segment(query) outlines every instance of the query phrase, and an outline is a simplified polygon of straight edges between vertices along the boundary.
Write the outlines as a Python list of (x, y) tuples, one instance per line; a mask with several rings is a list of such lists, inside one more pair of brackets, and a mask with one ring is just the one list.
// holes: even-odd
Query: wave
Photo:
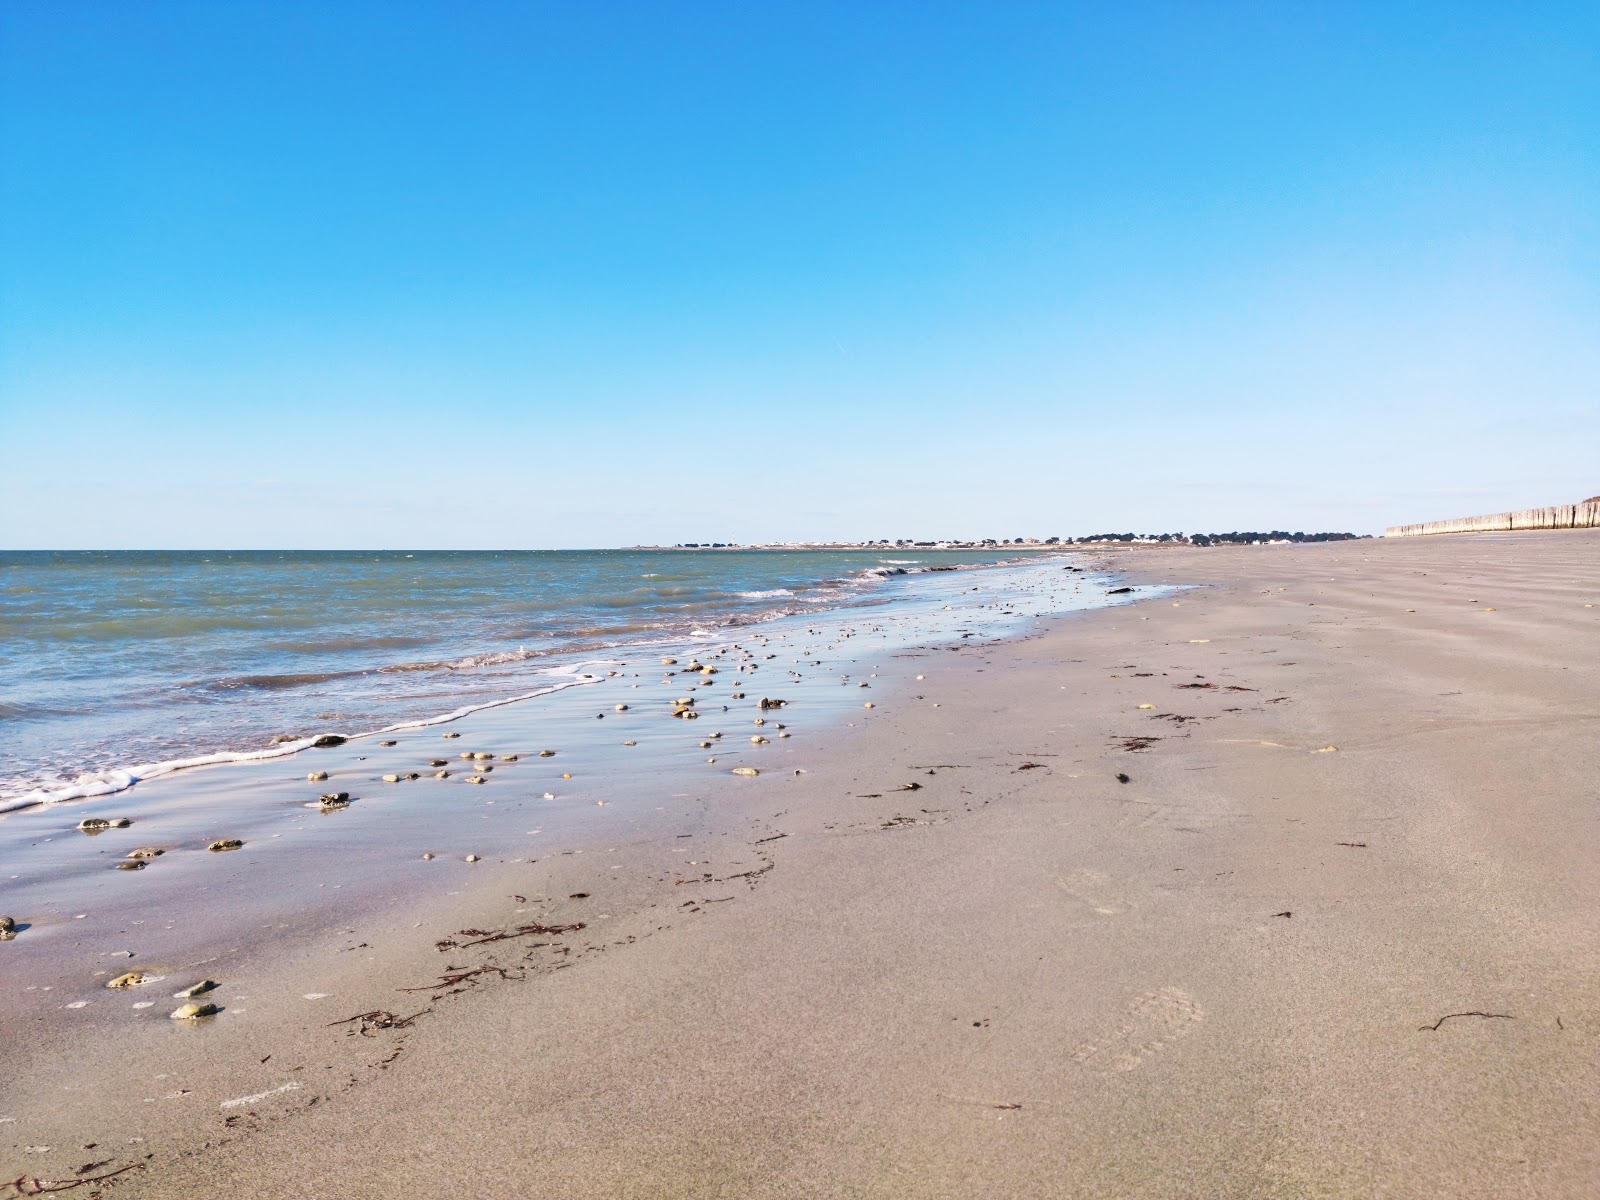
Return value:
[[(265, 760), (291, 756), (314, 745), (321, 735), (313, 735), (256, 751), (224, 751), (187, 758), (167, 760), (83, 775), (71, 783), (55, 788), (40, 788), (11, 797), (0, 798), (0, 813), (115, 794), (132, 787), (139, 782), (193, 767)], [(536, 690), (461, 707), (436, 716), (398, 723), (362, 733), (344, 736), (347, 742), (395, 732), (431, 727), (455, 721), (476, 712), (552, 694), (572, 687), (601, 682), (600, 677), (576, 676), (577, 666), (552, 670), (550, 674), (571, 674), (575, 677)]]
[(420, 637), (392, 636), (376, 636), (364, 638), (358, 637), (317, 641), (282, 641), (265, 643), (266, 649), (282, 652), (311, 654), (334, 653), (367, 649), (395, 649), (410, 648), (428, 644), (432, 639)]
[(224, 691), (248, 688), (267, 690), (278, 690), (306, 686), (352, 676), (361, 672), (340, 671), (340, 672), (250, 675), (227, 677), (203, 684), (206, 689)]
[(796, 594), (789, 589), (778, 588), (769, 590), (743, 591), (734, 593), (737, 597), (747, 599), (756, 599), (778, 597), (791, 597)]

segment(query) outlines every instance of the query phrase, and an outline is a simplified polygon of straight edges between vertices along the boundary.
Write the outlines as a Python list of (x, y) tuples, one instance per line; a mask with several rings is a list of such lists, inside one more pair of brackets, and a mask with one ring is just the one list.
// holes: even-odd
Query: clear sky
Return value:
[(1109, 530), (1347, 529), (1580, 499), (1600, 492), (1600, 5), (1222, 3), (342, 3), (5, 0), (0, 38), (0, 547), (553, 547), (685, 540), (1068, 535)]

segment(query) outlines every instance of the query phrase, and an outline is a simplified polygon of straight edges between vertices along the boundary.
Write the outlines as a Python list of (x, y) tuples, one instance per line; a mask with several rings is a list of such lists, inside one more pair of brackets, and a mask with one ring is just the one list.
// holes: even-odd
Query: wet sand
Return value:
[(339, 931), (275, 929), (251, 959), (255, 977), (295, 982), (261, 998), (230, 996), (252, 1019), (179, 1025), (163, 1038), (31, 1044), (0, 1099), (3, 1172), (57, 1180), (134, 1168), (100, 1186), (114, 1196), (936, 1196), (1587, 1197), (1600, 1173), (1600, 924), (1596, 920), (1600, 740), (1600, 534), (1572, 532), (1290, 546), (1132, 551), (1113, 557), (1130, 581), (1207, 585), (1134, 605), (1050, 619), (1030, 638), (907, 652), (873, 680), (872, 708), (795, 759), (805, 772), (718, 779), (684, 797), (665, 796), (623, 835), (522, 861), (439, 862), (458, 886), (375, 907)]

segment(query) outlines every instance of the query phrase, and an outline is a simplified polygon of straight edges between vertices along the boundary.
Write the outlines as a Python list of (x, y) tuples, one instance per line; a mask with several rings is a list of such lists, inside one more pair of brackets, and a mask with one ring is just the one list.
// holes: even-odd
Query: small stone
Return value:
[(713, 743), (709, 741), (703, 741), (699, 743), (699, 748), (704, 749), (712, 748)]
[(449, 760), (441, 760), (435, 759), (430, 761), (429, 765), (436, 768), (448, 766)]
[(111, 989), (123, 989), (140, 986), (147, 982), (148, 976), (143, 972), (136, 971), (123, 974), (109, 981), (105, 986)]
[(676, 665), (677, 661), (675, 658), (662, 658), (661, 661), (662, 665)]
[(872, 702), (868, 702), (864, 704), (864, 708), (869, 709), (873, 708), (874, 704)]
[(424, 852), (421, 857), (425, 861), (430, 861), (436, 856), (431, 852)]
[(213, 990), (219, 986), (215, 981), (207, 979), (174, 993), (174, 998), (183, 999), (190, 999), (196, 996), (201, 995)]
[(146, 846), (134, 849), (127, 854), (126, 858), (133, 860), (151, 859), (160, 856), (165, 852), (163, 848)]
[(1145, 703), (1138, 706), (1139, 710), (1150, 710), (1155, 708), (1154, 704)]
[(924, 680), (925, 676), (920, 674), (915, 677), (918, 681)]
[(382, 777), (382, 781), (388, 783), (397, 783), (401, 781), (401, 777), (399, 774), (386, 774)]
[(629, 706), (626, 704), (620, 704), (620, 703), (614, 706), (614, 711), (619, 712), (624, 712), (629, 710)]
[(15, 919), (9, 916), (0, 916), (0, 936), (10, 935), (14, 935), (16, 931), (16, 924)]
[(281, 734), (271, 739), (270, 745), (278, 745), (293, 742), (299, 740), (299, 735)]
[(446, 739), (458, 739), (461, 735), (457, 732), (448, 732), (441, 735)]
[(750, 739), (753, 744), (766, 744), (770, 740), (765, 737), (760, 735), (755, 735)]
[(214, 1015), (219, 1011), (214, 1004), (206, 1003), (189, 1003), (182, 1006), (170, 1014), (172, 1020), (194, 1020)]
[(552, 750), (541, 750), (539, 753), (539, 757), (543, 758), (547, 758), (555, 756), (556, 752)]
[(345, 736), (328, 734), (319, 736), (312, 741), (311, 745), (316, 748), (329, 748), (343, 745), (347, 740)]
[(781, 738), (788, 738), (791, 736), (789, 732), (785, 731), (784, 732), (780, 732), (778, 736)]
[(327, 780), (329, 776), (326, 771), (315, 771), (308, 774), (308, 781), (313, 782), (319, 782)]
[(623, 746), (628, 747), (632, 747), (637, 746), (637, 741), (627, 741), (623, 743)]
[(434, 775), (435, 779), (446, 779), (452, 776), (448, 770), (441, 770)]
[(79, 822), (77, 829), (88, 832), (96, 832), (110, 827), (110, 820), (99, 818), (85, 818)]
[(220, 839), (210, 843), (207, 848), (212, 852), (224, 852), (236, 850), (243, 847), (244, 841), (237, 839)]
[(465, 861), (469, 863), (474, 863), (480, 860), (476, 854), (470, 854), (465, 857)]
[(519, 755), (515, 754), (501, 755), (501, 761), (509, 763), (512, 762), (517, 762), (519, 759)]
[(385, 740), (378, 743), (382, 747), (392, 747), (398, 744), (393, 740)]
[(476, 760), (492, 760), (494, 756), (489, 752), (476, 752), (471, 756)]
[(464, 751), (459, 756), (460, 759), (467, 760), (472, 760), (475, 756), (474, 752), (468, 751)]
[(760, 773), (756, 768), (750, 767), (737, 767), (732, 769), (731, 773), (736, 775), (752, 777), (756, 776)]
[(562, 778), (566, 780), (572, 779), (573, 777), (571, 773), (563, 773)]
[(1338, 748), (1337, 746), (1330, 744), (1320, 748), (1317, 752), (1324, 753), (1337, 752)]
[(319, 799), (319, 804), (324, 809), (330, 809), (346, 807), (350, 802), (350, 797), (347, 791), (322, 795)]
[(480, 785), (487, 782), (486, 778), (481, 775), (470, 775), (463, 781), (469, 784)]
[(144, 869), (148, 863), (142, 860), (127, 861), (116, 864), (116, 869), (127, 871), (135, 871)]

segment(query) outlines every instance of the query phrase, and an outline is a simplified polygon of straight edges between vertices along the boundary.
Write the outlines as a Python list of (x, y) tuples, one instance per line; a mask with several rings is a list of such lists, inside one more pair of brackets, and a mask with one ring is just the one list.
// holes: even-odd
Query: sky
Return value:
[(1105, 531), (1345, 530), (1572, 501), (1600, 493), (1600, 5), (1583, 4), (705, 3), (199, 3), (6, 0), (0, 27), (0, 548), (546, 548), (730, 540), (1073, 536)]

